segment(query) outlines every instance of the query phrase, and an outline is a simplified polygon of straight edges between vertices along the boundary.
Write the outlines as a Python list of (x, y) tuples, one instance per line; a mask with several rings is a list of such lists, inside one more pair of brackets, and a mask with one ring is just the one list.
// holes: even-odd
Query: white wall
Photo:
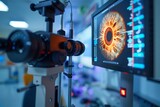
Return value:
[(151, 81), (147, 80), (145, 77), (135, 76), (134, 77), (134, 93), (139, 96), (151, 102), (160, 106), (160, 96), (159, 98), (160, 94), (160, 83), (158, 83)]

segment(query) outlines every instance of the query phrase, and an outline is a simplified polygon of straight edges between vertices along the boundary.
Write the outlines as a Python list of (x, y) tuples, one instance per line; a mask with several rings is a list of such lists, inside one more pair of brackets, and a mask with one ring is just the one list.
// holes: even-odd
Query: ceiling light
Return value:
[(23, 21), (10, 21), (9, 25), (10, 23), (10, 26), (17, 28), (28, 28), (29, 25), (27, 25), (29, 24)]
[(0, 3), (0, 11), (8, 11), (9, 9), (7, 5), (5, 5), (1, 0)]

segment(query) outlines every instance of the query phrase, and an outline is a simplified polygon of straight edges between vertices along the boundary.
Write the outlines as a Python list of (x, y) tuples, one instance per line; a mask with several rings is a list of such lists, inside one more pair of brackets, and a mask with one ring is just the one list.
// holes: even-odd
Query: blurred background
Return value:
[[(115, 72), (115, 71), (93, 66), (91, 63), (91, 15), (101, 6), (109, 0), (70, 0), (72, 4), (73, 8), (74, 35), (74, 40), (79, 40), (85, 44), (86, 50), (83, 55), (77, 57), (73, 57), (74, 66), (73, 70), (72, 95), (72, 103), (78, 107), (104, 107), (101, 105), (105, 105), (108, 107), (120, 107), (120, 97), (119, 93), (120, 83), (119, 84), (120, 78), (120, 72)], [(10, 62), (4, 53), (0, 53), (0, 107), (23, 107), (24, 99), (24, 95), (26, 91), (18, 93), (17, 89), (25, 86), (29, 84), (32, 80), (32, 76), (26, 77), (27, 65), (23, 63), (17, 64)], [(46, 25), (45, 24), (45, 19), (40, 15), (36, 12), (32, 12), (30, 9), (30, 3), (39, 3), (39, 0), (0, 0), (0, 33), (0, 37), (7, 38), (12, 31), (16, 29), (11, 25), (11, 21), (24, 21), (27, 27), (22, 29), (28, 29), (34, 31), (41, 30), (45, 30)], [(150, 79), (143, 77), (138, 76), (134, 76), (134, 107), (156, 107), (160, 106), (160, 97), (159, 99), (160, 94), (159, 89), (160, 91), (160, 82)], [(64, 17), (64, 28), (68, 36), (70, 25), (70, 6), (67, 6), (65, 10)], [(64, 98), (64, 103), (68, 101), (67, 97), (68, 93), (67, 89), (68, 85), (68, 78), (63, 75), (62, 80), (62, 91)], [(56, 33), (60, 28), (60, 16), (56, 16), (55, 22), (53, 28), (53, 32)], [(6, 6), (4, 10), (1, 9), (2, 5), (1, 4), (5, 4)], [(69, 69), (65, 69), (66, 72)], [(26, 78), (29, 78), (27, 82)], [(60, 1), (64, 2), (63, 0)]]

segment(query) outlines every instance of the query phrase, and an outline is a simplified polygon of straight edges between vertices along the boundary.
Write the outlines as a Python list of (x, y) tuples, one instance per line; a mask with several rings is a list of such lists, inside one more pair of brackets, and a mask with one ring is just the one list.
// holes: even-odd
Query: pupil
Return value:
[(107, 41), (109, 41), (109, 43), (112, 39), (112, 32), (110, 30), (107, 34)]

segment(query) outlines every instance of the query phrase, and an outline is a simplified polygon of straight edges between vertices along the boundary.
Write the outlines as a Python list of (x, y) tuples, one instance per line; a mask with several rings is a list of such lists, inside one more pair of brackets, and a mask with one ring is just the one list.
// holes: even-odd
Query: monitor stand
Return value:
[(122, 96), (121, 94), (121, 101), (122, 107), (133, 107), (133, 77), (135, 77), (131, 74), (126, 73), (122, 72), (121, 75), (120, 89), (126, 89), (126, 96)]

